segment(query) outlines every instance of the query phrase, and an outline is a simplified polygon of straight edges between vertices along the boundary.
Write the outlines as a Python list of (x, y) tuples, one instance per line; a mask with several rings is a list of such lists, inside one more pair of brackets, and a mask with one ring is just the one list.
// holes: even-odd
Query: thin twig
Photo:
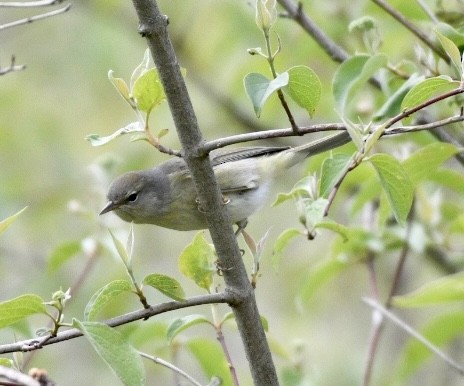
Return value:
[(331, 59), (337, 62), (342, 62), (349, 58), (349, 54), (342, 48), (338, 45), (317, 26), (302, 9), (302, 4), (300, 1), (298, 4), (291, 0), (277, 0), (280, 5), (287, 11), (287, 17), (292, 19), (298, 23), (324, 50)]
[(429, 36), (422, 31), (412, 23), (404, 16), (399, 12), (383, 0), (370, 0), (377, 5), (401, 24), (418, 38), (439, 56), (448, 63), (450, 63), (450, 58), (446, 54), (440, 47), (436, 45), (434, 41), (429, 38)]
[(5, 8), (9, 7), (14, 8), (30, 8), (35, 7), (52, 6), (63, 3), (66, 0), (36, 0), (38, 1), (16, 2), (0, 2), (0, 7), (5, 7)]
[[(151, 306), (147, 309), (143, 309), (125, 314), (103, 322), (112, 327), (114, 327), (126, 324), (139, 320), (149, 318), (153, 316), (179, 309), (206, 304), (222, 303), (235, 304), (236, 300), (234, 296), (231, 292), (223, 292), (192, 297), (182, 302), (172, 301)], [(15, 352), (37, 350), (38, 339), (29, 339), (10, 344), (0, 345), (0, 354)], [(45, 342), (44, 346), (57, 343), (82, 336), (82, 332), (76, 329), (71, 329), (59, 333), (54, 337)]]
[(161, 365), (173, 371), (177, 374), (183, 377), (189, 381), (191, 383), (196, 386), (202, 386), (202, 384), (194, 379), (194, 378), (176, 366), (158, 357), (152, 356), (143, 352), (139, 351), (138, 350), (139, 355), (156, 363), (157, 364)]
[(0, 76), (8, 73), (11, 72), (24, 70), (27, 67), (24, 65), (16, 65), (15, 62), (15, 57), (13, 54), (11, 58), (10, 64), (8, 67), (2, 68), (0, 66)]
[(68, 5), (62, 8), (56, 10), (41, 14), (22, 19), (12, 22), (1, 25), (0, 26), (0, 31), (7, 30), (5, 29), (16, 27), (20, 25), (28, 24), (36, 21), (55, 16), (66, 12), (71, 8), (71, 4), (68, 4)]
[(390, 311), (374, 300), (367, 298), (362, 298), (363, 302), (378, 311), (384, 316), (386, 317), (396, 325), (402, 329), (407, 333), (416, 339), (429, 349), (432, 352), (439, 357), (453, 369), (457, 371), (460, 375), (464, 375), (464, 368), (459, 364), (442, 351), (416, 330), (409, 325), (394, 314)]
[(427, 4), (422, 0), (416, 0), (419, 5), (431, 20), (435, 23), (439, 23), (439, 20), (431, 10)]

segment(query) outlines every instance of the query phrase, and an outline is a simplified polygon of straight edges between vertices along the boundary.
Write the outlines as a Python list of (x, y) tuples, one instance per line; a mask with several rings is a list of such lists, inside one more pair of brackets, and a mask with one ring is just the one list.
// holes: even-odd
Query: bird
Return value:
[[(174, 157), (151, 169), (127, 172), (116, 178), (109, 186), (107, 196), (108, 202), (101, 211), (101, 215), (112, 211), (124, 221), (140, 224), (149, 224), (180, 231), (200, 230), (208, 227), (204, 211), (200, 206), (193, 180), (184, 158)], [(309, 157), (348, 143), (351, 139), (347, 131), (320, 139), (297, 147), (268, 147), (264, 146), (242, 147), (230, 149), (219, 149), (211, 151), (209, 155), (214, 173), (232, 222), (240, 227), (247, 223), (247, 219), (259, 209), (269, 196), (272, 183), (289, 168)]]

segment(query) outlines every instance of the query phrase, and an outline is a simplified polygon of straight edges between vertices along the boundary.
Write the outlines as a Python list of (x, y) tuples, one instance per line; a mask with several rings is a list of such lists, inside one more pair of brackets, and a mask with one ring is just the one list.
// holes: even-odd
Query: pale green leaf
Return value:
[(122, 128), (117, 130), (112, 134), (108, 136), (101, 137), (100, 135), (96, 134), (92, 134), (85, 136), (85, 140), (89, 141), (91, 145), (96, 147), (104, 145), (108, 143), (118, 137), (129, 133), (144, 132), (144, 128), (142, 124), (138, 122), (133, 122)]
[(132, 291), (131, 285), (128, 281), (124, 280), (116, 280), (109, 283), (95, 292), (87, 304), (84, 313), (84, 320), (89, 321), (94, 320), (96, 315), (121, 293), (127, 293)]
[(257, 73), (251, 73), (245, 76), (244, 81), (244, 85), (246, 92), (252, 103), (254, 108), (255, 114), (259, 117), (262, 109), (265, 103), (271, 94), (281, 88), (287, 85), (289, 80), (289, 74), (286, 72), (279, 74), (274, 80), (268, 80), (264, 75)]
[(411, 88), (417, 84), (426, 78), (415, 73), (414, 73), (408, 78), (408, 80), (401, 85), (387, 100), (375, 114), (373, 118), (373, 122), (377, 122), (386, 118), (393, 117), (401, 112), (401, 106), (404, 98)]
[(315, 176), (306, 176), (297, 182), (293, 187), (290, 192), (286, 193), (279, 193), (276, 199), (271, 206), (276, 206), (288, 200), (297, 198), (298, 197), (311, 197), (315, 189)]
[[(453, 81), (450, 77), (443, 75), (440, 76), (426, 79), (412, 87), (403, 99), (401, 106), (402, 111), (415, 107), (428, 100), (433, 96), (459, 87), (459, 82)], [(411, 115), (403, 119), (404, 124), (409, 124), (412, 119)]]
[(313, 201), (306, 200), (305, 211), (305, 219), (304, 223), (306, 227), (311, 232), (317, 225), (319, 223), (323, 220), (328, 203), (328, 199), (321, 197)]
[(460, 272), (458, 273), (442, 277), (424, 284), (423, 286), (408, 294), (394, 297), (393, 302), (394, 305), (400, 307), (419, 307), (435, 305), (458, 301), (464, 301), (464, 272)]
[(198, 314), (190, 315), (175, 319), (168, 327), (166, 335), (168, 341), (171, 343), (172, 341), (178, 334), (195, 325), (207, 323), (208, 325), (212, 323), (203, 315)]
[(128, 343), (123, 335), (118, 331), (102, 323), (96, 322), (83, 322), (73, 319), (73, 326), (81, 331), (90, 343), (99, 356), (108, 364), (113, 372), (117, 375), (124, 385), (131, 386), (145, 386), (145, 370), (140, 356), (136, 350)]
[(187, 347), (197, 360), (208, 378), (215, 376), (219, 377), (222, 381), (222, 386), (231, 386), (233, 385), (230, 373), (230, 368), (225, 358), (224, 353), (219, 344), (215, 341), (202, 338), (191, 339), (187, 344)]
[(327, 198), (330, 193), (343, 174), (346, 172), (346, 169), (350, 164), (352, 160), (352, 156), (345, 154), (339, 153), (341, 154), (336, 154), (329, 158), (325, 159), (322, 165), (321, 170), (321, 174), (319, 188), (319, 195), (322, 197)]
[(142, 60), (140, 64), (136, 67), (131, 75), (130, 85), (130, 89), (132, 90), (137, 79), (145, 72), (149, 69), (150, 59), (150, 52), (148, 48), (144, 51), (144, 55)]
[(110, 70), (108, 73), (108, 78), (118, 92), (123, 98), (125, 100), (126, 100), (132, 107), (133, 103), (130, 98), (130, 95), (128, 86), (124, 80), (125, 79), (119, 78), (115, 78), (113, 74), (114, 74), (114, 70)]
[(13, 324), (33, 314), (46, 314), (46, 309), (42, 298), (33, 294), (25, 294), (10, 300), (5, 301), (0, 303), (0, 329)]
[(19, 215), (27, 209), (27, 207), (24, 207), (24, 208), (17, 212), (11, 216), (1, 221), (0, 222), (0, 234), (4, 232), (19, 216)]
[(145, 112), (150, 112), (152, 109), (166, 100), (166, 98), (163, 87), (159, 78), (158, 72), (156, 68), (151, 68), (137, 78), (131, 91), (134, 98), (135, 98), (138, 109)]
[(273, 249), (272, 260), (272, 264), (275, 269), (277, 268), (282, 258), (284, 249), (287, 247), (291, 240), (298, 236), (304, 235), (304, 233), (298, 229), (294, 228), (290, 228), (285, 230), (279, 235), (274, 244)]
[(82, 250), (80, 242), (75, 240), (63, 243), (53, 250), (48, 259), (48, 272), (53, 273), (60, 267), (68, 260)]
[(336, 233), (341, 236), (344, 241), (348, 241), (349, 235), (349, 231), (347, 227), (343, 225), (330, 220), (325, 220), (318, 222), (315, 227), (319, 229), (321, 228), (330, 230)]
[(444, 162), (459, 152), (459, 149), (454, 145), (444, 142), (435, 142), (421, 148), (415, 152), (407, 159), (403, 163), (404, 170), (408, 175), (412, 183), (415, 184), (425, 179), (436, 171), (437, 168)]
[(304, 282), (304, 283), (299, 292), (298, 298), (298, 302), (303, 305), (308, 303), (314, 296), (318, 290), (330, 280), (339, 274), (349, 266), (348, 262), (340, 260), (328, 258), (330, 259), (325, 259), (313, 266)]
[(437, 30), (434, 30), (444, 50), (449, 57), (457, 72), (461, 77), (461, 55), (459, 50), (455, 43), (452, 40), (445, 36)]
[(215, 271), (213, 263), (216, 257), (213, 249), (205, 240), (203, 232), (198, 232), (194, 239), (182, 252), (178, 262), (180, 271), (187, 277), (191, 279), (200, 287), (209, 291), (213, 281), (213, 275)]
[(376, 72), (387, 65), (387, 58), (384, 54), (369, 55), (362, 54), (358, 55), (355, 55), (344, 61), (339, 67), (334, 75), (332, 88), (334, 97), (338, 107), (341, 113), (344, 114), (348, 105), (354, 98), (357, 93)]
[(387, 154), (376, 154), (369, 158), (369, 160), (374, 167), (378, 174), (381, 185), (386, 194), (394, 215), (399, 224), (404, 224), (409, 213), (412, 204), (414, 192), (414, 188), (408, 176), (399, 161)]
[(288, 80), (288, 85), (282, 89), (301, 107), (307, 110), (310, 117), (312, 117), (319, 103), (321, 95), (322, 85), (317, 75), (311, 68), (304, 66), (295, 66), (288, 70), (289, 79)]
[(148, 285), (156, 289), (165, 295), (175, 300), (180, 301), (185, 301), (185, 293), (180, 283), (176, 280), (166, 275), (157, 273), (153, 273), (146, 276), (143, 280), (143, 284)]
[(118, 253), (118, 254), (125, 265), (127, 268), (129, 265), (130, 261), (130, 257), (125, 247), (121, 241), (115, 237), (113, 233), (108, 228), (108, 230), (110, 234), (114, 245)]

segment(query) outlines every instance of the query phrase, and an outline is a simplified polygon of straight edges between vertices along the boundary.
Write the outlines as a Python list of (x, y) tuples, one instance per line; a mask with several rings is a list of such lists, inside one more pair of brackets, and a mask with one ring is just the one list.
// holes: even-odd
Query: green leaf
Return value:
[(0, 234), (4, 232), (19, 216), (19, 215), (27, 209), (27, 207), (25, 207), (19, 211), (11, 216), (1, 221), (0, 222)]
[(352, 160), (352, 156), (345, 154), (336, 154), (331, 157), (325, 159), (322, 165), (321, 169), (321, 173), (319, 189), (319, 193), (320, 197), (327, 198), (337, 182), (345, 172), (347, 167), (349, 166)]
[(460, 172), (450, 169), (446, 169), (442, 168), (436, 173), (431, 174), (428, 178), (430, 180), (440, 184), (443, 186), (448, 188), (464, 196), (464, 175)]
[(121, 333), (103, 323), (95, 322), (83, 322), (73, 319), (73, 326), (81, 331), (90, 343), (99, 356), (105, 361), (124, 384), (130, 386), (145, 386), (145, 370), (140, 356), (136, 350), (129, 344)]
[(436, 29), (435, 32), (441, 44), (447, 55), (448, 55), (458, 74), (462, 77), (461, 59), (461, 55), (459, 50), (455, 43), (452, 40), (445, 36)]
[(13, 324), (33, 314), (46, 314), (46, 309), (42, 298), (33, 294), (25, 294), (10, 300), (6, 301), (0, 303), (0, 329)]
[(218, 343), (214, 341), (200, 338), (190, 340), (187, 344), (187, 347), (196, 358), (200, 364), (207, 377), (210, 378), (217, 376), (222, 379), (222, 386), (231, 386), (233, 385), (230, 373), (230, 369), (223, 352)]
[(408, 176), (399, 161), (387, 154), (375, 154), (368, 159), (374, 167), (378, 174), (380, 182), (389, 202), (394, 215), (399, 224), (404, 224), (406, 220), (413, 201), (414, 188)]
[(306, 176), (297, 182), (293, 187), (290, 192), (286, 193), (279, 193), (276, 199), (271, 206), (273, 207), (278, 205), (288, 200), (293, 199), (300, 197), (312, 197), (315, 190), (315, 176)]
[(287, 85), (289, 81), (289, 74), (285, 72), (280, 74), (274, 79), (270, 81), (264, 75), (257, 73), (251, 73), (246, 75), (244, 79), (244, 85), (246, 92), (252, 103), (256, 114), (258, 118), (265, 103), (271, 94), (281, 88)]
[(182, 252), (179, 258), (179, 262), (178, 262), (180, 271), (187, 277), (191, 279), (201, 288), (205, 288), (208, 292), (213, 282), (213, 274), (215, 271), (213, 264), (215, 257), (215, 253), (211, 246), (206, 242), (203, 232), (198, 232), (191, 244), (188, 245)]
[(133, 89), (135, 83), (140, 76), (149, 69), (150, 57), (150, 52), (148, 48), (147, 48), (144, 53), (143, 59), (142, 60), (140, 64), (136, 67), (131, 75), (130, 85), (130, 89)]
[(211, 322), (203, 315), (197, 314), (193, 314), (195, 315), (190, 315), (183, 317), (175, 319), (168, 327), (166, 336), (170, 344), (174, 338), (181, 332), (195, 325), (204, 323), (211, 324)]
[(84, 313), (84, 320), (89, 321), (94, 320), (96, 315), (110, 302), (122, 293), (132, 292), (131, 284), (125, 280), (116, 280), (109, 283), (95, 292), (87, 304)]
[(304, 204), (304, 209), (305, 215), (304, 224), (310, 232), (323, 220), (328, 203), (328, 199), (321, 197), (313, 201), (306, 200)]
[(132, 96), (136, 99), (137, 107), (140, 110), (148, 113), (155, 107), (165, 101), (166, 98), (163, 87), (159, 78), (158, 72), (156, 68), (151, 68), (137, 78), (132, 89)]
[(131, 258), (128, 253), (125, 246), (124, 246), (120, 240), (116, 238), (109, 228), (108, 230), (110, 234), (114, 245), (118, 253), (118, 254), (126, 267), (129, 267)]
[(423, 180), (435, 172), (438, 167), (444, 162), (459, 152), (459, 149), (454, 145), (444, 142), (434, 142), (418, 150), (403, 162), (404, 171), (408, 174), (410, 180), (414, 185)]
[[(464, 311), (457, 311), (438, 316), (427, 323), (425, 327), (420, 330), (420, 333), (429, 341), (436, 346), (442, 347), (453, 340), (462, 336), (464, 323)], [(426, 360), (432, 356), (432, 352), (420, 342), (412, 338), (406, 345), (399, 361), (400, 367), (396, 375), (392, 384), (401, 385), (407, 384), (406, 380), (410, 377), (415, 374), (421, 365), (425, 364)]]
[(59, 268), (68, 260), (73, 256), (80, 252), (82, 248), (81, 247), (81, 243), (78, 241), (73, 240), (73, 241), (66, 242), (58, 246), (51, 254), (48, 259), (48, 272), (53, 273)]
[(175, 300), (180, 301), (185, 301), (185, 293), (180, 283), (176, 280), (166, 275), (157, 273), (153, 273), (146, 276), (143, 280), (143, 284), (148, 285), (156, 289), (165, 295)]
[(289, 77), (287, 86), (285, 86), (283, 90), (301, 107), (307, 110), (310, 117), (312, 117), (319, 103), (321, 95), (322, 86), (319, 78), (315, 72), (311, 68), (304, 66), (296, 66), (289, 69), (288, 72)]
[(384, 54), (368, 55), (363, 54), (353, 56), (343, 62), (339, 67), (334, 75), (332, 88), (334, 97), (336, 101), (339, 110), (343, 114), (346, 110), (348, 103), (352, 101), (359, 90), (378, 70), (387, 65), (387, 58)]
[(108, 78), (118, 92), (123, 98), (125, 100), (133, 107), (133, 103), (130, 97), (129, 89), (125, 81), (121, 78), (115, 78), (113, 74), (114, 74), (114, 70), (110, 70), (108, 73)]
[(402, 307), (419, 307), (435, 305), (464, 300), (464, 272), (460, 272), (455, 274), (449, 275), (432, 281), (425, 284), (416, 290), (406, 295), (394, 297), (393, 302), (395, 306)]
[[(459, 83), (453, 80), (449, 77), (445, 75), (426, 79), (412, 87), (403, 99), (401, 106), (402, 111), (415, 107), (428, 100), (433, 96), (459, 87)], [(404, 124), (409, 124), (412, 119), (411, 115), (403, 119)]]
[(129, 133), (140, 132), (144, 132), (144, 128), (142, 124), (138, 122), (133, 122), (122, 128), (117, 130), (112, 135), (102, 137), (98, 134), (90, 134), (85, 137), (85, 140), (89, 141), (92, 146), (96, 147), (104, 145), (108, 143), (118, 137)]
[(404, 98), (413, 86), (414, 86), (426, 78), (415, 73), (414, 73), (408, 78), (408, 80), (401, 85), (387, 100), (375, 114), (372, 121), (377, 122), (383, 120), (386, 118), (395, 116), (401, 112), (401, 106)]
[(272, 256), (272, 264), (275, 270), (277, 268), (283, 255), (283, 251), (288, 245), (295, 237), (304, 235), (304, 233), (298, 229), (294, 228), (290, 228), (285, 230), (279, 235), (274, 244)]
[(304, 284), (299, 291), (298, 299), (298, 303), (303, 304), (307, 304), (313, 297), (318, 290), (330, 280), (346, 269), (349, 265), (347, 261), (329, 258), (322, 261), (314, 266), (309, 273), (308, 277), (304, 280)]
[(348, 241), (349, 235), (349, 231), (347, 227), (343, 225), (330, 220), (323, 220), (325, 221), (320, 221), (316, 226), (316, 228), (328, 229), (336, 233), (342, 237), (343, 241)]

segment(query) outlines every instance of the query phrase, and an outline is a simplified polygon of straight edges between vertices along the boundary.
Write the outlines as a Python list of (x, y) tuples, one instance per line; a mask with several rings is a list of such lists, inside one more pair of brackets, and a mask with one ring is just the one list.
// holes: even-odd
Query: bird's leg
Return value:
[(241, 235), (239, 234), (243, 232), (246, 227), (248, 223), (248, 220), (246, 219), (244, 219), (236, 223), (236, 224), (238, 227), (235, 233), (236, 236)]

